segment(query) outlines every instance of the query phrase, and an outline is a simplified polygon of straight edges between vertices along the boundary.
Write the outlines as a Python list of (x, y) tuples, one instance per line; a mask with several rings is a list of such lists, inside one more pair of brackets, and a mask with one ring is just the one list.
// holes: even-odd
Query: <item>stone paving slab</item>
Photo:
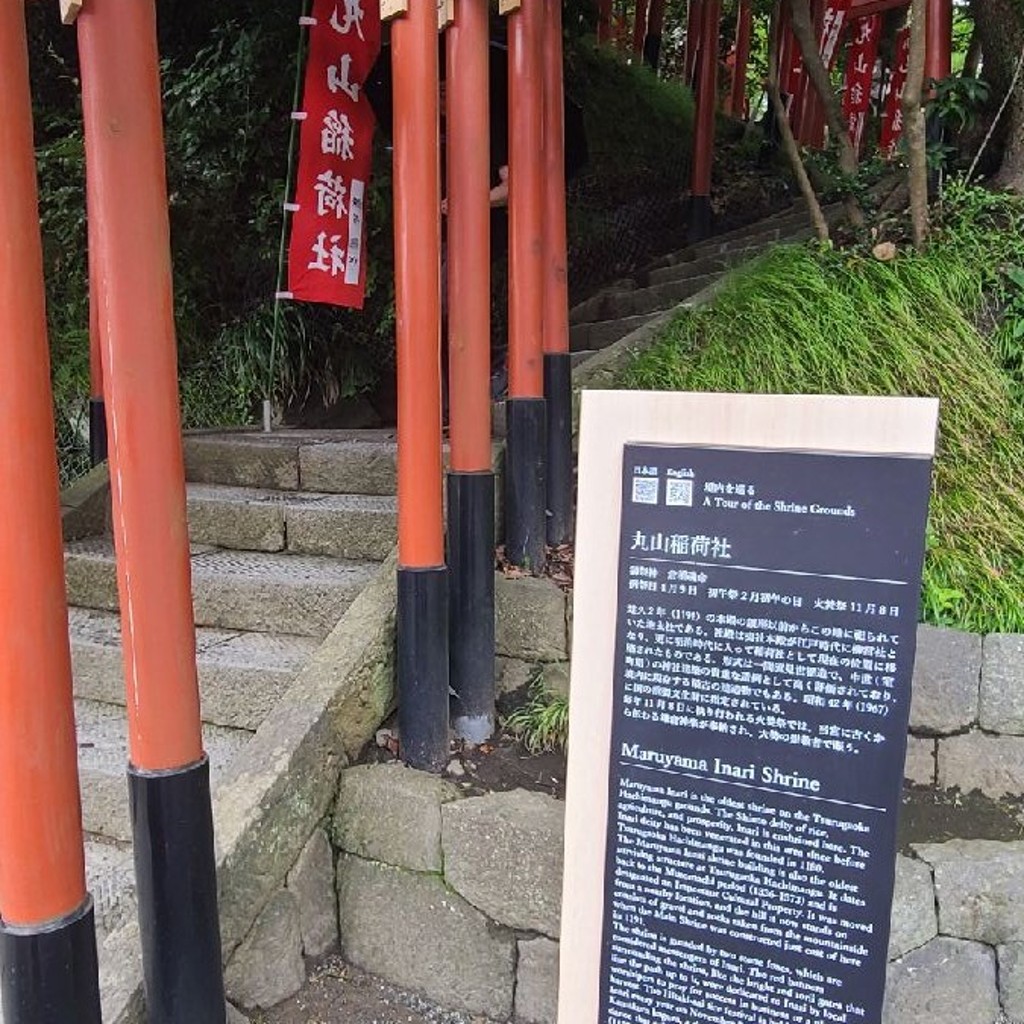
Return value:
[(939, 938), (889, 965), (882, 1024), (994, 1024), (999, 1015), (995, 957), (993, 950), (980, 944), (947, 938)]
[(87, 887), (94, 901), (97, 936), (100, 941), (108, 934), (134, 918), (136, 905), (135, 898), (134, 863), (131, 848), (127, 845), (102, 842), (90, 838), (85, 841), (85, 852)]
[(285, 550), (303, 554), (326, 555), (337, 558), (383, 560), (397, 541), (397, 499), (386, 495), (346, 495), (304, 491), (279, 491), (190, 483), (188, 490), (189, 524), (191, 541), (236, 550), (277, 552)]
[[(196, 630), (197, 662), (203, 720), (209, 723), (227, 727), (255, 730), (285, 692), (296, 674), (316, 651), (317, 641), (307, 637), (222, 630), (201, 627)], [(69, 619), (75, 696), (123, 706), (125, 699), (119, 616), (115, 613), (83, 608), (70, 608)]]
[(1024, 842), (1002, 842), (959, 839), (940, 844), (923, 844), (914, 847), (918, 856), (933, 867), (938, 904), (939, 927), (941, 934), (986, 943), (992, 946), (1024, 940)]
[[(75, 710), (80, 768), (113, 777), (125, 785), (124, 778), (128, 760), (127, 722), (123, 708), (91, 700), (75, 699)], [(206, 725), (203, 729), (204, 748), (210, 760), (211, 777), (214, 781), (235, 755), (251, 738), (251, 732)]]
[(937, 769), (936, 758), (936, 740), (932, 738), (909, 736), (904, 771), (904, 779), (916, 785), (935, 786)]
[(299, 454), (300, 473), (303, 486), (314, 491), (345, 494), (392, 495), (397, 492), (397, 443), (392, 435), (386, 439), (372, 440), (344, 440), (303, 447)]
[(995, 800), (1007, 795), (1019, 796), (1024, 786), (1024, 737), (1012, 736), (994, 736), (976, 731), (967, 734), (941, 739), (938, 744), (938, 786), (943, 789), (958, 788), (965, 794), (976, 789)]
[(980, 681), (982, 662), (982, 644), (980, 636), (960, 631), (920, 624), (917, 633), (917, 650), (913, 676), (910, 721), (911, 731), (934, 735), (947, 735), (960, 732), (970, 727), (978, 718)]
[[(417, 989), (431, 999), (497, 1020), (505, 1021), (512, 1012), (516, 947), (514, 933), (495, 927), (485, 916), (447, 888), (439, 876), (407, 872), (344, 854), (338, 860), (338, 895), (342, 955), (355, 965), (404, 987)], [(425, 935), (432, 955), (423, 956)]]
[[(200, 547), (192, 550), (192, 587), (196, 624), (229, 629), (321, 637), (327, 636), (351, 602), (371, 579), (377, 567), (376, 563), (280, 553), (228, 551)], [(112, 540), (104, 538), (69, 543), (64, 550), (69, 604), (113, 611), (117, 606), (116, 572)]]
[(558, 938), (560, 927), (564, 829), (564, 803), (545, 794), (516, 790), (450, 803), (442, 807), (444, 867), (446, 881), (471, 904), (502, 925)]
[(244, 552), (215, 551), (197, 555), (192, 561), (193, 591), (197, 623), (225, 628), (325, 637), (337, 623), (346, 609), (373, 577), (377, 564), (367, 562), (349, 562), (314, 556)]
[(983, 648), (983, 667), (981, 681), (980, 708), (980, 724), (983, 729), (1001, 734), (1024, 735), (1024, 634), (993, 634), (985, 637)]

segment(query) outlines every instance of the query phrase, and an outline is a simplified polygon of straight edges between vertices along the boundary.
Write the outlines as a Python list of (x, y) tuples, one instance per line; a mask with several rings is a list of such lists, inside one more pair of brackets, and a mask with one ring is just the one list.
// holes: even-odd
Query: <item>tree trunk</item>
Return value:
[(962, 77), (976, 79), (980, 77), (983, 52), (981, 36), (977, 24), (972, 33), (966, 53)]
[(1015, 71), (1024, 47), (1024, 4), (1019, 0), (972, 0), (972, 11), (984, 54), (983, 78), (992, 86), (991, 105), (996, 111), (1012, 87), (1013, 92), (1002, 122), (997, 128), (995, 139), (1003, 154), (1000, 169), (994, 180), (995, 184), (1024, 194), (1024, 74), (1012, 85)]
[[(806, 71), (823, 105), (830, 134), (837, 141), (839, 152), (839, 168), (844, 177), (851, 179), (856, 175), (858, 163), (857, 154), (842, 115), (841, 103), (833, 88), (829, 73), (821, 57), (811, 14), (810, 0), (786, 0), (790, 8), (792, 28), (800, 46)], [(856, 199), (851, 192), (846, 199), (847, 213), (852, 223), (858, 226), (863, 224), (864, 218)]]
[(781, 137), (783, 149), (790, 162), (802, 195), (807, 203), (813, 226), (819, 240), (825, 242), (829, 240), (829, 228), (801, 157), (782, 99), (779, 78), (778, 44), (781, 33), (775, 30), (780, 23), (782, 11), (782, 0), (776, 0), (772, 16), (771, 28), (768, 34), (769, 43), (767, 89)]
[(926, 22), (927, 0), (912, 0), (908, 70), (902, 101), (909, 165), (908, 180), (913, 242), (918, 249), (924, 248), (929, 230), (926, 121), (923, 108), (923, 93), (926, 52)]

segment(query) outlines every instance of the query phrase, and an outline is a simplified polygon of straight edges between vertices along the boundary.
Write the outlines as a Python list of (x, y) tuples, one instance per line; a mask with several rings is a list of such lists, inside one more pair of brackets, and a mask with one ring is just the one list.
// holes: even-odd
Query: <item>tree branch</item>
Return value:
[[(858, 163), (857, 154), (842, 115), (842, 108), (833, 87), (828, 70), (821, 57), (811, 15), (810, 0), (786, 0), (790, 8), (792, 28), (802, 52), (806, 72), (822, 102), (831, 137), (835, 139), (838, 146), (839, 169), (850, 185), (856, 174)], [(853, 225), (860, 226), (864, 223), (863, 214), (851, 188), (846, 198), (847, 213)]]
[[(782, 99), (779, 78), (779, 32), (769, 30), (769, 43), (767, 89), (782, 141), (783, 149), (790, 162), (802, 195), (807, 203), (813, 226), (820, 241), (826, 242), (830, 239), (829, 227), (801, 157)], [(781, 19), (782, 0), (776, 0), (772, 16), (772, 26), (779, 26)]]
[(927, 0), (912, 0), (908, 72), (902, 100), (909, 160), (908, 179), (913, 242), (916, 248), (922, 249), (926, 242), (929, 230), (927, 149), (925, 116), (923, 106), (924, 73), (926, 54), (926, 18)]

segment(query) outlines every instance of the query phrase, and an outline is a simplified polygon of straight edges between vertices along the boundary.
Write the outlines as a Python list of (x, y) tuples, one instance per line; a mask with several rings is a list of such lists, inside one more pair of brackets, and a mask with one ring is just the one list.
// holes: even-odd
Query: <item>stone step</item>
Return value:
[(741, 250), (735, 250), (725, 253), (720, 253), (698, 259), (687, 259), (680, 262), (652, 268), (648, 274), (647, 281), (649, 285), (659, 284), (725, 272), (748, 257), (748, 253)]
[[(801, 204), (773, 216), (730, 231), (714, 235), (700, 243), (692, 244), (664, 255), (651, 264), (652, 269), (695, 262), (709, 255), (715, 255), (739, 249), (743, 250), (754, 244), (764, 244), (764, 237), (774, 240), (809, 227), (810, 223), (806, 210)], [(835, 207), (829, 207), (826, 214), (834, 216), (837, 211)]]
[(106, 935), (134, 919), (136, 911), (134, 865), (131, 847), (126, 843), (89, 837), (84, 844), (87, 889), (93, 899), (97, 938), (100, 944)]
[(189, 536), (193, 543), (242, 550), (324, 555), (348, 559), (384, 560), (397, 541), (397, 500), (391, 496), (352, 494), (339, 495), (306, 491), (282, 491), (193, 483), (188, 485)]
[[(295, 676), (317, 650), (317, 640), (306, 637), (232, 631), (199, 627), (196, 631), (197, 664), (204, 722), (219, 726), (255, 730), (278, 701), (283, 697)], [(69, 621), (75, 696), (114, 705), (124, 705), (125, 699), (122, 659), (120, 619), (116, 613), (83, 608), (70, 608)]]
[(184, 438), (186, 477), (191, 482), (292, 491), (301, 490), (337, 494), (394, 495), (396, 491), (396, 470), (397, 448), (393, 430), (307, 431), (283, 429), (272, 433), (249, 431), (186, 434)]
[[(319, 637), (326, 636), (378, 569), (377, 563), (333, 559), (321, 556), (274, 553), (230, 551), (196, 546), (191, 561), (193, 599), (196, 625), (235, 630)], [(69, 605), (114, 611), (118, 603), (113, 545), (109, 538), (92, 538), (67, 544), (65, 548), (65, 566)]]
[(736, 252), (748, 252), (752, 250), (762, 249), (777, 243), (794, 243), (804, 241), (814, 237), (814, 229), (808, 225), (804, 227), (787, 226), (776, 228), (768, 228), (761, 232), (731, 241), (721, 241), (713, 239), (697, 248), (694, 253), (695, 258), (702, 258), (706, 256)]
[(571, 352), (602, 350), (651, 321), (658, 314), (644, 314), (613, 320), (579, 324), (571, 327), (570, 340)]
[(629, 291), (602, 293), (573, 310), (570, 317), (572, 326), (592, 324), (648, 315), (671, 308), (710, 285), (719, 275), (709, 274), (671, 281)]
[[(126, 776), (128, 759), (127, 724), (124, 707), (84, 699), (75, 699), (75, 708), (78, 743), (78, 756), (84, 832), (119, 842), (131, 842), (131, 835)], [(251, 736), (249, 731), (206, 725), (203, 729), (204, 748), (209, 758), (212, 779), (216, 779)]]

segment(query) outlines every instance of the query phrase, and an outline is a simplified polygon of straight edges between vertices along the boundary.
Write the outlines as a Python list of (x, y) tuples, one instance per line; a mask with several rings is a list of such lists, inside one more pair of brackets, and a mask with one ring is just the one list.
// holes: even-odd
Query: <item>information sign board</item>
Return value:
[(646, 396), (657, 408), (645, 411), (640, 396), (605, 394), (584, 399), (562, 949), (561, 1024), (645, 1024), (658, 1020), (703, 1024), (874, 1022), (880, 1021), (894, 868), (896, 820), (903, 772), (936, 407), (933, 401), (749, 396)]

